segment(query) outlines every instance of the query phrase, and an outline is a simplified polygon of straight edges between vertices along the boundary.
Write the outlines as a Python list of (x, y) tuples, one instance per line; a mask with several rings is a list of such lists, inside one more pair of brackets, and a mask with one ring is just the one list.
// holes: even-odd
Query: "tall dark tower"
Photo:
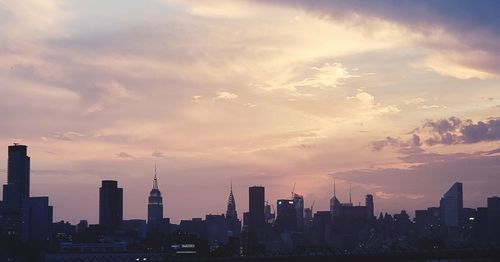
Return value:
[(24, 200), (29, 198), (30, 176), (30, 159), (27, 155), (27, 146), (14, 143), (15, 144), (8, 147), (8, 161), (7, 184), (3, 185), (3, 207), (0, 216), (0, 227), (3, 233), (13, 236), (21, 236), (22, 216), (22, 209)]
[(250, 231), (257, 231), (263, 228), (265, 221), (264, 215), (265, 195), (265, 188), (261, 186), (253, 186), (249, 188), (249, 218), (248, 227)]
[(235, 200), (232, 189), (232, 184), (231, 182), (230, 193), (228, 199), (227, 205), (226, 218), (228, 227), (230, 231), (234, 234), (239, 234), (241, 230), (241, 223), (238, 219)]
[(29, 197), (30, 185), (30, 159), (27, 155), (27, 146), (15, 143), (15, 144), (8, 147), (8, 170), (7, 185), (4, 185), (3, 195), (3, 199), (8, 209), (20, 210), (23, 199)]
[(101, 188), (99, 190), (99, 224), (104, 227), (107, 232), (112, 232), (120, 228), (121, 223), (123, 220), (123, 189), (117, 187), (117, 181), (109, 180), (103, 180)]
[(448, 230), (455, 231), (459, 228), (461, 220), (461, 215), (463, 207), (463, 184), (459, 182), (455, 182), (452, 186), (443, 196), (440, 202), (440, 206), (442, 217), (446, 226), (447, 226)]
[(365, 198), (365, 203), (367, 214), (367, 218), (369, 219), (373, 219), (374, 217), (374, 206), (373, 195), (369, 194), (367, 194)]
[(53, 207), (49, 205), (49, 197), (30, 197), (30, 159), (27, 155), (27, 146), (14, 143), (14, 145), (8, 147), (8, 172), (7, 183), (3, 188), (3, 202), (0, 208), (0, 226), (2, 233), (23, 241), (36, 240), (46, 240), (50, 238), (53, 215)]
[(148, 224), (151, 226), (157, 227), (162, 220), (163, 218), (163, 207), (162, 196), (158, 186), (156, 167), (155, 165), (155, 173), (153, 181), (153, 183), (148, 200)]

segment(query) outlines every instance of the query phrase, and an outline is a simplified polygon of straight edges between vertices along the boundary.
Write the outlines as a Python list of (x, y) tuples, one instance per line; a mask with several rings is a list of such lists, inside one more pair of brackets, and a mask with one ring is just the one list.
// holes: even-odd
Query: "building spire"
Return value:
[(155, 172), (153, 182), (153, 189), (158, 189), (157, 174), (157, 168), (155, 163)]

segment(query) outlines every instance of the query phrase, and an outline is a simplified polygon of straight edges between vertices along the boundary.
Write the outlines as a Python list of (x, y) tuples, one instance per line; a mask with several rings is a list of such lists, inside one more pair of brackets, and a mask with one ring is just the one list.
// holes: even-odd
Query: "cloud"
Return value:
[(358, 92), (356, 95), (347, 97), (346, 100), (349, 102), (353, 103), (359, 107), (364, 113), (370, 115), (374, 115), (390, 113), (397, 113), (401, 111), (397, 106), (393, 105), (384, 105), (375, 102), (374, 96), (362, 90), (358, 90)]
[(423, 105), (418, 108), (426, 110), (431, 109), (446, 109), (447, 107), (443, 105)]
[(386, 146), (390, 146), (398, 148), (399, 152), (406, 154), (420, 153), (420, 152), (424, 151), (420, 148), (422, 144), (420, 137), (416, 134), (413, 134), (410, 138), (406, 140), (402, 140), (399, 138), (387, 137), (383, 140), (375, 141), (371, 143), (373, 151), (379, 151), (386, 147)]
[(450, 117), (452, 118), (435, 121), (428, 120), (424, 125), (423, 128), (430, 128), (430, 132), (432, 136), (425, 141), (430, 146), (437, 144), (467, 144), (476, 143), (484, 141), (495, 141), (500, 140), (500, 119), (491, 119), (485, 122), (481, 121), (475, 123), (471, 120), (467, 120), (463, 121), (455, 117)]
[(418, 42), (434, 52), (422, 61), (427, 67), (433, 69), (438, 73), (463, 79), (476, 77), (481, 78), (486, 78), (500, 75), (500, 65), (496, 62), (500, 57), (500, 19), (497, 12), (500, 8), (500, 3), (496, 1), (484, 1), (480, 2), (464, 0), (418, 1), (406, 1), (390, 0), (374, 1), (366, 0), (344, 1), (340, 0), (324, 1), (292, 0), (273, 0), (269, 1), (255, 0), (262, 3), (269, 3), (301, 8), (324, 18), (351, 22), (356, 25), (363, 24), (369, 28), (371, 23), (375, 20), (380, 19), (394, 23), (404, 27), (415, 33), (420, 34)]
[(122, 152), (124, 151), (117, 153), (116, 156), (120, 158), (125, 158), (125, 159), (129, 158), (127, 159), (135, 158), (134, 156), (126, 152)]
[(492, 119), (486, 122), (479, 121), (475, 125), (472, 121), (468, 120), (461, 126), (460, 133), (462, 134), (461, 139), (464, 143), (474, 143), (484, 141), (495, 141), (500, 140), (500, 118), (496, 119)]
[(161, 151), (157, 151), (157, 150), (151, 153), (153, 154), (150, 156), (157, 158), (167, 158)]
[(86, 136), (82, 134), (77, 132), (71, 131), (67, 131), (65, 132), (53, 132), (50, 134), (53, 139), (61, 140), (66, 141), (73, 141), (77, 138)]
[(486, 121), (479, 121), (475, 123), (471, 120), (462, 120), (456, 117), (450, 117), (446, 119), (432, 120), (425, 121), (423, 125), (413, 130), (410, 134), (411, 138), (400, 138), (386, 137), (385, 139), (372, 142), (371, 144), (374, 151), (379, 151), (388, 146), (392, 146), (397, 148), (402, 152), (418, 152), (423, 144), (421, 142), (422, 137), (424, 137), (424, 141), (427, 146), (432, 146), (440, 144), (446, 145), (467, 144), (471, 144), (480, 142), (495, 141), (500, 140), (500, 118), (493, 118)]
[(416, 105), (424, 103), (426, 100), (426, 99), (419, 97), (415, 98), (414, 98), (406, 100), (403, 102), (407, 105)]
[(232, 100), (238, 98), (238, 95), (236, 94), (224, 91), (222, 92), (218, 92), (216, 96), (215, 95), (214, 100)]
[(202, 96), (198, 95), (196, 95), (192, 97), (191, 101), (197, 103), (201, 100)]
[(349, 73), (347, 69), (340, 63), (326, 63), (320, 67), (312, 67), (311, 69), (313, 72), (311, 76), (306, 78), (299, 82), (292, 84), (295, 86), (324, 87), (337, 87), (343, 80), (348, 78), (355, 77)]

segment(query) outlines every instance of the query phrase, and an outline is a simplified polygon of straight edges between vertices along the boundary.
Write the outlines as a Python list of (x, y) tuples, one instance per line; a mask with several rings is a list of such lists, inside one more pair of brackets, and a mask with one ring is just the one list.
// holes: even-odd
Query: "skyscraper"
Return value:
[(261, 186), (253, 186), (249, 188), (249, 216), (248, 227), (250, 231), (256, 231), (263, 228), (265, 220), (264, 216), (265, 194), (265, 188)]
[(3, 186), (3, 197), (4, 203), (8, 209), (16, 210), (19, 212), (21, 207), (23, 198), (29, 197), (30, 185), (30, 159), (27, 155), (27, 146), (14, 143), (15, 144), (8, 147), (8, 171), (7, 184)]
[(341, 205), (340, 201), (336, 198), (336, 190), (335, 179), (334, 177), (333, 192), (333, 196), (330, 200), (330, 212), (332, 216), (333, 217), (338, 215), (339, 214), (339, 210)]
[(443, 220), (448, 229), (457, 229), (461, 221), (460, 217), (463, 207), (463, 196), (462, 183), (456, 182), (450, 188), (443, 196), (440, 202), (440, 207)]
[(226, 214), (226, 221), (227, 219), (228, 228), (233, 234), (237, 234), (240, 233), (241, 229), (241, 223), (238, 219), (235, 200), (232, 189), (232, 184), (231, 182), (230, 192), (228, 198)]
[(99, 224), (104, 227), (107, 232), (112, 232), (119, 228), (121, 223), (123, 219), (123, 189), (117, 187), (117, 181), (109, 180), (103, 180), (101, 188), (99, 190)]
[(373, 195), (369, 194), (368, 193), (365, 197), (365, 203), (367, 214), (367, 218), (370, 219), (374, 218), (374, 206)]
[(8, 171), (7, 184), (3, 186), (3, 200), (0, 216), (0, 226), (2, 233), (25, 241), (34, 240), (45, 240), (50, 239), (53, 214), (53, 208), (49, 204), (49, 197), (30, 197), (30, 159), (27, 153), (27, 146), (15, 143), (8, 147)]
[(29, 198), (30, 172), (30, 159), (27, 155), (27, 146), (14, 143), (15, 144), (8, 147), (8, 161), (7, 184), (3, 185), (3, 204), (0, 225), (1, 223), (2, 233), (12, 236), (20, 237), (22, 221), (22, 206), (24, 198)]
[(163, 205), (162, 196), (158, 186), (156, 167), (155, 165), (155, 173), (153, 181), (152, 190), (151, 188), (150, 194), (148, 198), (148, 218), (147, 222), (150, 227), (157, 228), (161, 222), (163, 218)]

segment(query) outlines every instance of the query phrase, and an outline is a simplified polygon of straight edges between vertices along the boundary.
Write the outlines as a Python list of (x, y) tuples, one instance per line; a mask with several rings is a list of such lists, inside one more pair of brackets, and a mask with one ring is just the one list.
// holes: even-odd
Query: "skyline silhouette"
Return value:
[[(127, 217), (142, 217), (147, 213), (142, 206), (142, 193), (150, 190), (149, 179), (155, 162), (161, 169), (167, 210), (175, 210), (173, 220), (197, 215), (194, 211), (223, 212), (224, 206), (193, 202), (191, 210), (167, 199), (202, 199), (210, 192), (224, 191), (229, 181), (235, 181), (234, 192), (246, 206), (246, 185), (265, 184), (270, 190), (272, 200), (286, 196), (294, 182), (305, 199), (317, 199), (318, 207), (326, 208), (330, 190), (328, 173), (338, 177), (339, 197), (346, 198), (348, 181), (352, 183), (354, 202), (364, 201), (362, 197), (369, 192), (382, 203), (377, 208), (393, 213), (400, 205), (413, 209), (428, 206), (455, 180), (469, 185), (465, 206), (480, 206), (484, 199), (477, 192), (493, 195), (498, 187), (499, 132), (498, 58), (498, 21), (496, 0), (476, 3), (448, 1), (399, 4), (385, 1), (379, 5), (364, 1), (349, 3), (334, 1), (313, 5), (306, 1), (226, 1), (211, 3), (191, 1), (162, 0), (145, 3), (83, 3), (65, 3), (61, 1), (31, 1), (26, 5), (7, 0), (1, 8), (2, 62), (0, 68), (0, 112), (0, 149), (16, 141), (30, 146), (31, 154), (37, 161), (32, 169), (35, 193), (54, 192), (51, 199), (62, 210), (71, 210), (71, 203), (88, 196), (102, 179), (118, 179), (125, 188), (136, 188), (124, 199), (131, 206), (124, 211)], [(89, 221), (97, 221), (95, 210), (96, 197), (91, 195), (89, 201), (69, 214), (54, 212), (54, 218), (74, 221), (90, 212)], [(209, 194), (212, 203), (221, 203), (225, 197)], [(6, 170), (5, 162), (0, 162), (0, 170)]]
[[(473, 223), (444, 215), (443, 210), (459, 210), (484, 222), (487, 216), (488, 197), (499, 195), (500, 181), (500, 1), (441, 0), (437, 1), (357, 0), (230, 0), (208, 1), (180, 0), (125, 1), (2, 0), (0, 11), (0, 177), (2, 201), (8, 203), (8, 233), (35, 226), (27, 217), (38, 215), (40, 220), (66, 221), (53, 226), (67, 232), (83, 220), (79, 227), (91, 231), (62, 235), (85, 241), (100, 241), (105, 223), (110, 237), (125, 237), (112, 231), (139, 229), (140, 236), (127, 236), (153, 249), (154, 238), (180, 239), (213, 243), (215, 239), (227, 241), (225, 248), (252, 250), (258, 253), (262, 244), (274, 250), (277, 244), (300, 251), (300, 237), (332, 247), (353, 246), (356, 242), (375, 246), (366, 234), (374, 229), (374, 237), (404, 245), (395, 236), (405, 236), (414, 247), (432, 243), (425, 234), (426, 224), (447, 229), (432, 233), (450, 246), (453, 241), (485, 240), (486, 222), (474, 232), (456, 232), (457, 225), (474, 227)], [(10, 163), (12, 143), (29, 146), (26, 157)], [(454, 205), (459, 185), (442, 201), (443, 196), (457, 181), (462, 184), (463, 206)], [(23, 239), (45, 236), (49, 228), (43, 227), (36, 233), (25, 233)], [(279, 201), (287, 219), (274, 223)], [(334, 222), (332, 207), (345, 213)], [(290, 234), (277, 242), (277, 234), (297, 231), (302, 234)], [(242, 230), (251, 217), (250, 228), (260, 228), (254, 232)], [(365, 211), (377, 217), (376, 222), (361, 216)], [(265, 193), (263, 206), (261, 192), (252, 186), (262, 186)], [(250, 201), (249, 188), (253, 188), (256, 201)], [(194, 238), (190, 230), (206, 236)], [(331, 233), (321, 236), (319, 227)], [(106, 184), (117, 182), (116, 190)], [(367, 238), (355, 239), (356, 232)], [(405, 234), (394, 233), (396, 227)]]

